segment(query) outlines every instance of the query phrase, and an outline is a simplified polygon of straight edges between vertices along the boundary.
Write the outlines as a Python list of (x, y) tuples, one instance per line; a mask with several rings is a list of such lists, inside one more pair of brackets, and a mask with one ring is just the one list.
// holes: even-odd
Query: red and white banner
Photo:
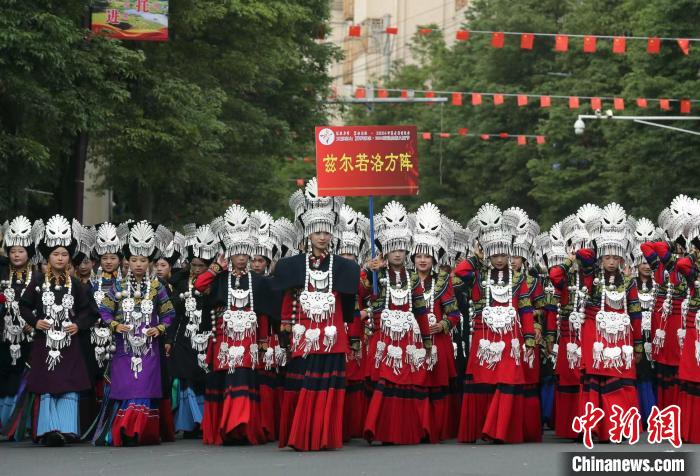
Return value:
[(317, 126), (315, 131), (316, 143), (316, 162), (319, 196), (413, 195), (418, 193), (418, 179), (417, 126)]

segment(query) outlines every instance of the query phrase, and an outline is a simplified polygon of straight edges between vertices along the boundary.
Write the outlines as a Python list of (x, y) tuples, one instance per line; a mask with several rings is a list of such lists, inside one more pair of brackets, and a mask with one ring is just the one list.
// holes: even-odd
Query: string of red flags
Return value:
[(483, 141), (491, 141), (492, 139), (501, 140), (515, 140), (519, 146), (524, 146), (530, 144), (545, 145), (546, 139), (544, 135), (521, 134), (513, 134), (505, 132), (495, 133), (476, 133), (472, 132), (467, 128), (461, 128), (456, 132), (433, 132), (429, 131), (419, 132), (419, 136), (425, 141), (431, 141), (435, 139), (446, 139), (468, 137), (477, 138)]
[[(523, 50), (532, 50), (535, 46), (536, 41), (548, 41), (554, 51), (559, 52), (567, 52), (577, 48), (586, 53), (595, 53), (600, 50), (601, 44), (607, 43), (614, 54), (624, 55), (627, 51), (628, 43), (639, 43), (645, 45), (647, 54), (660, 54), (662, 46), (678, 48), (683, 55), (689, 55), (691, 44), (700, 42), (700, 38), (692, 38), (644, 36), (606, 35), (554, 33), (531, 32), (522, 32), (458, 29), (455, 34), (455, 39), (460, 42), (469, 41), (473, 35), (489, 35), (491, 47), (498, 49), (505, 48), (506, 40), (513, 41)], [(348, 37), (362, 37), (362, 25), (350, 25), (348, 31)], [(388, 35), (398, 35), (398, 26), (385, 27), (384, 33)], [(418, 33), (422, 35), (428, 35), (441, 30), (429, 28), (419, 28)], [(576, 42), (571, 42), (572, 38)]]
[[(468, 104), (475, 106), (489, 105), (500, 106), (506, 103), (506, 100), (513, 101), (520, 107), (535, 106), (542, 108), (548, 108), (557, 103), (566, 105), (571, 109), (579, 109), (588, 103), (591, 109), (596, 110), (607, 107), (620, 111), (632, 106), (642, 110), (656, 105), (660, 110), (665, 111), (677, 110), (682, 114), (691, 114), (692, 103), (700, 103), (700, 99), (676, 98), (626, 98), (614, 96), (551, 95), (551, 94), (515, 93), (465, 91), (448, 91), (389, 88), (374, 88), (373, 93), (375, 98), (386, 98), (395, 97), (408, 99), (420, 96), (427, 98), (448, 97), (452, 106), (461, 106)], [(353, 96), (357, 99), (364, 99), (368, 97), (368, 87), (357, 87)]]

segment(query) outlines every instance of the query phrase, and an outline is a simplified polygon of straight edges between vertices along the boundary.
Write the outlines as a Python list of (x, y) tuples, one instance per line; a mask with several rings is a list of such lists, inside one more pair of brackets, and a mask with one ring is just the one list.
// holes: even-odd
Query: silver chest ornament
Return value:
[[(236, 368), (243, 365), (247, 350), (251, 354), (251, 365), (254, 369), (257, 358), (257, 345), (254, 341), (257, 333), (257, 315), (254, 309), (254, 295), (252, 289), (252, 278), (250, 270), (247, 274), (248, 284), (248, 289), (240, 289), (240, 276), (236, 275), (235, 287), (231, 285), (233, 272), (229, 272), (228, 279), (228, 295), (227, 308), (223, 313), (221, 326), (224, 336), (232, 342), (224, 342), (220, 345), (218, 358), (222, 367), (227, 365), (229, 373), (234, 373)], [(247, 349), (244, 342), (245, 338), (253, 340), (253, 344), (249, 344)], [(200, 345), (203, 352), (206, 347), (205, 342)], [(249, 305), (249, 310), (243, 309)]]
[[(305, 315), (315, 324), (319, 324), (330, 321), (335, 313), (335, 297), (332, 291), (333, 281), (332, 269), (335, 255), (331, 254), (329, 260), (329, 267), (328, 271), (312, 270), (310, 264), (311, 256), (307, 256), (306, 263), (306, 267), (305, 286), (299, 297), (299, 303)], [(306, 339), (316, 340), (316, 333), (311, 333)], [(311, 343), (316, 351), (316, 342)], [(309, 290), (310, 285), (314, 290)]]
[[(18, 302), (15, 290), (11, 286), (11, 282), (6, 282), (8, 287), (4, 289), (3, 293), (5, 297), (5, 304), (7, 311), (4, 317), (4, 321), (3, 340), (8, 343), (9, 347), (12, 367), (18, 364), (17, 362), (21, 356), (21, 343), (24, 341), (31, 341), (29, 335), (24, 333), (24, 329), (26, 322), (21, 316)], [(17, 284), (25, 284), (20, 293), (20, 297), (23, 295), (32, 277), (32, 272), (29, 268), (24, 282), (18, 279)]]
[(66, 287), (67, 293), (61, 298), (61, 304), (55, 304), (56, 297), (49, 284), (48, 281), (43, 284), (44, 290), (42, 294), (42, 302), (44, 309), (45, 321), (49, 323), (50, 328), (46, 330), (46, 347), (49, 349), (46, 361), (49, 371), (54, 370), (61, 360), (61, 350), (71, 345), (71, 337), (67, 330), (68, 327), (72, 325), (70, 318), (74, 304), (74, 298), (71, 293), (71, 282), (68, 278)]
[(239, 341), (252, 336), (255, 334), (257, 322), (257, 317), (254, 311), (236, 310), (227, 309), (223, 314), (223, 318), (222, 327), (225, 335), (232, 340)]

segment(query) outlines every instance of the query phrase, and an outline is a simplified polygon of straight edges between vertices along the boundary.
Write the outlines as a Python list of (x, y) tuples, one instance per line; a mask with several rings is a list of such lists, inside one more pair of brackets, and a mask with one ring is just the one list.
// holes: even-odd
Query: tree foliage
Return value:
[[(633, 215), (654, 217), (678, 192), (700, 197), (700, 185), (692, 172), (700, 166), (699, 137), (623, 122), (588, 121), (584, 136), (574, 136), (573, 125), (578, 113), (591, 113), (588, 104), (583, 99), (580, 111), (570, 110), (566, 101), (552, 99), (552, 107), (543, 110), (532, 98), (528, 107), (518, 107), (510, 97), (503, 106), (493, 106), (487, 96), (482, 106), (471, 106), (467, 96), (462, 107), (447, 105), (377, 105), (371, 110), (355, 107), (348, 116), (351, 122), (386, 124), (416, 123), (419, 130), (455, 132), (466, 126), (471, 132), (541, 134), (547, 136), (547, 145), (520, 147), (513, 141), (483, 141), (473, 138), (453, 138), (420, 142), (421, 195), (407, 202), (433, 201), (454, 217), (467, 221), (486, 200), (504, 207), (519, 205), (547, 226), (589, 201), (601, 204), (617, 200)], [(628, 41), (627, 55), (612, 54), (610, 41), (599, 41), (596, 54), (583, 54), (580, 39), (571, 38), (569, 53), (554, 53), (554, 40), (536, 38), (533, 51), (520, 50), (517, 37), (507, 37), (505, 49), (493, 49), (488, 35), (472, 35), (471, 40), (446, 47), (442, 34), (416, 35), (412, 44), (420, 60), (415, 64), (395, 66), (391, 76), (381, 81), (389, 87), (444, 90), (596, 96), (697, 98), (700, 57), (696, 51), (685, 57), (675, 44), (664, 42), (660, 55), (648, 55), (645, 41)], [(570, 1), (552, 0), (479, 0), (472, 2), (465, 21), (468, 29), (481, 30), (675, 37), (693, 37), (700, 17), (700, 4), (691, 0), (628, 0), (613, 2), (602, 0)], [(651, 104), (648, 111), (638, 110), (627, 100), (625, 114), (660, 114), (657, 104)], [(694, 128), (686, 123), (677, 123), (679, 127)]]
[[(123, 42), (91, 36), (81, 23), (91, 1), (0, 0), (5, 4), (0, 21), (0, 147), (0, 169), (9, 183), (0, 193), (0, 209), (9, 214), (20, 212), (47, 214), (55, 210), (70, 212), (71, 204), (61, 191), (72, 185), (56, 177), (71, 174), (70, 160), (78, 133), (88, 134), (91, 160), (97, 162), (101, 178), (99, 187), (113, 189), (116, 203), (115, 218), (143, 217), (168, 223), (210, 219), (233, 201), (278, 212), (285, 210), (285, 199), (295, 186), (286, 173), (286, 157), (307, 153), (313, 140), (313, 125), (325, 122), (325, 112), (319, 98), (326, 96), (329, 80), (326, 67), (339, 55), (333, 46), (315, 39), (326, 27), (329, 2), (322, 0), (179, 0), (170, 10), (170, 39), (167, 43)], [(55, 192), (54, 199), (39, 199), (25, 188)]]

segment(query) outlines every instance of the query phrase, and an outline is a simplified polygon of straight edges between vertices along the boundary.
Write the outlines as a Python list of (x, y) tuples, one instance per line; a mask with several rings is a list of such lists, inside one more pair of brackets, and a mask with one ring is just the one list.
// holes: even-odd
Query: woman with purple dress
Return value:
[(124, 280), (115, 284), (106, 294), (99, 305), (101, 318), (113, 330), (115, 347), (110, 372), (111, 383), (109, 399), (105, 402), (93, 440), (95, 445), (131, 446), (161, 443), (162, 429), (160, 411), (161, 401), (164, 397), (161, 373), (161, 339), (176, 314), (165, 286), (155, 276), (150, 274), (150, 264), (160, 251), (156, 247), (158, 231), (147, 221), (130, 224), (127, 242), (123, 249), (124, 256), (129, 262), (129, 272)]

